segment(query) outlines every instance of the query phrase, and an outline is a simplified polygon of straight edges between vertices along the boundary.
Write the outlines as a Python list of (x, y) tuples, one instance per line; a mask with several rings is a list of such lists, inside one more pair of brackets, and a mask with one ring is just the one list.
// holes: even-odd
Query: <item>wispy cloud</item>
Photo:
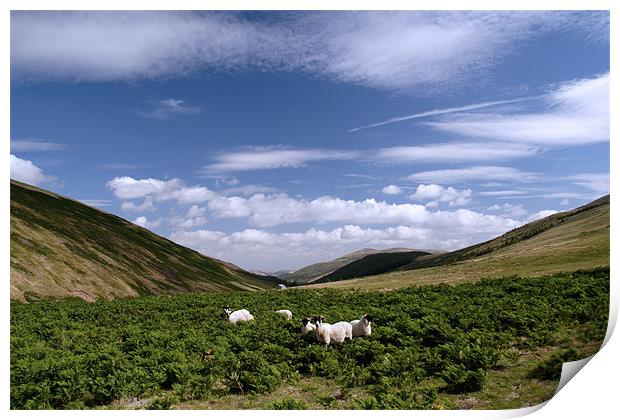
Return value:
[(582, 173), (565, 177), (565, 179), (571, 181), (575, 184), (585, 187), (593, 191), (598, 194), (608, 194), (610, 190), (610, 173)]
[(609, 141), (609, 73), (597, 77), (573, 81), (562, 84), (544, 97), (545, 111), (534, 113), (524, 110), (510, 114), (476, 114), (472, 113), (456, 114), (437, 121), (425, 123), (438, 130), (470, 138), (487, 139), (496, 142), (511, 142), (550, 146), (561, 146), (586, 144)]
[(419, 172), (409, 175), (406, 179), (411, 181), (415, 181), (437, 183), (462, 183), (463, 181), (482, 180), (525, 182), (536, 180), (539, 176), (538, 174), (522, 171), (516, 168), (500, 166), (477, 166), (465, 168), (436, 170)]
[(609, 14), (605, 12), (395, 12), (288, 12), (283, 19), (249, 20), (234, 12), (195, 13), (189, 12), (13, 12), (11, 16), (11, 67), (14, 80), (56, 80), (99, 81), (152, 79), (183, 76), (201, 71), (244, 71), (251, 66), (262, 70), (304, 72), (338, 81), (391, 90), (405, 90), (423, 86), (439, 88), (458, 85), (481, 78), (507, 55), (529, 40), (546, 33), (568, 31), (582, 34), (593, 42), (606, 42), (609, 29)]
[(107, 164), (102, 164), (95, 166), (99, 169), (103, 170), (126, 171), (131, 170), (142, 169), (147, 167), (147, 165), (140, 164), (120, 163), (105, 163)]
[(198, 107), (188, 105), (185, 100), (171, 98), (158, 101), (151, 102), (148, 108), (143, 110), (135, 110), (136, 114), (145, 118), (149, 118), (164, 121), (170, 121), (186, 115), (194, 115), (200, 113), (200, 108)]
[(541, 153), (542, 148), (525, 144), (493, 142), (453, 142), (451, 143), (440, 143), (417, 146), (399, 146), (380, 149), (371, 155), (372, 162), (395, 164), (399, 164), (416, 162), (420, 163), (433, 162), (487, 162), (508, 160), (529, 157)]
[(526, 98), (520, 98), (508, 100), (494, 101), (473, 104), (457, 107), (438, 109), (404, 116), (394, 117), (375, 123), (349, 129), (348, 132), (354, 132), (370, 128), (378, 127), (386, 125), (414, 119), (417, 119), (432, 116), (443, 115), (456, 112), (480, 109), (501, 105), (523, 101), (532, 98), (528, 97)]
[(41, 140), (31, 139), (11, 139), (10, 146), (11, 144), (11, 152), (40, 152), (57, 151), (65, 149), (67, 146), (66, 144), (49, 142)]
[(92, 207), (103, 208), (111, 206), (114, 202), (112, 200), (102, 199), (76, 199), (79, 201), (83, 203)]
[(354, 151), (323, 149), (300, 149), (265, 147), (253, 147), (245, 150), (223, 153), (216, 157), (216, 162), (203, 167), (200, 172), (201, 175), (208, 175), (214, 173), (223, 173), (241, 171), (284, 168), (298, 168), (307, 166), (311, 162), (330, 160), (349, 160), (361, 157), (361, 152)]
[(245, 196), (252, 195), (258, 193), (277, 193), (282, 191), (277, 188), (262, 185), (250, 184), (248, 185), (238, 186), (236, 187), (228, 188), (222, 191), (224, 193), (229, 195), (236, 194), (247, 195)]

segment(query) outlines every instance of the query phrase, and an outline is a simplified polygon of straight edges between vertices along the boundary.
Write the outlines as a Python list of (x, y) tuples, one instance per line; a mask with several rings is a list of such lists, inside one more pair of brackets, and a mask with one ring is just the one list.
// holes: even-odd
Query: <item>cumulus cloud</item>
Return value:
[(430, 201), (430, 206), (435, 207), (440, 202), (447, 202), (451, 206), (461, 206), (465, 205), (471, 201), (472, 190), (468, 189), (458, 190), (452, 187), (445, 187), (435, 184), (421, 184), (416, 188), (416, 192), (410, 195), (408, 198), (414, 201)]
[(149, 118), (164, 121), (168, 121), (187, 115), (194, 115), (200, 113), (200, 108), (198, 107), (188, 105), (185, 100), (171, 98), (158, 101), (154, 101), (150, 103), (148, 108), (143, 110), (137, 110), (135, 113), (145, 118)]
[(382, 189), (383, 194), (390, 195), (398, 195), (403, 193), (403, 189), (395, 185), (392, 184), (387, 186)]
[(216, 162), (203, 167), (201, 171), (203, 175), (213, 173), (243, 171), (266, 169), (287, 168), (295, 168), (304, 167), (311, 162), (325, 160), (348, 160), (357, 158), (361, 156), (360, 152), (354, 151), (331, 150), (325, 149), (300, 149), (265, 147), (254, 147), (246, 150), (223, 153), (217, 156)]
[(189, 204), (203, 202), (208, 200), (216, 195), (205, 187), (199, 186), (187, 187), (180, 179), (162, 180), (150, 178), (142, 179), (136, 179), (126, 176), (121, 177), (117, 177), (106, 183), (106, 185), (118, 199), (133, 199), (145, 197), (150, 197), (156, 201), (162, 201), (175, 200), (183, 204)]
[(405, 179), (415, 181), (445, 183), (455, 183), (474, 180), (485, 180), (521, 182), (526, 182), (536, 180), (539, 175), (534, 173), (522, 171), (513, 167), (495, 166), (477, 166), (465, 168), (425, 171), (412, 174)]
[(161, 223), (161, 219), (158, 219), (154, 221), (149, 221), (147, 217), (143, 216), (139, 216), (132, 222), (137, 225), (138, 225), (147, 229), (151, 229), (159, 227)]
[(525, 221), (527, 223), (541, 219), (557, 213), (559, 212), (556, 210), (543, 210), (541, 211), (537, 212), (529, 216)]
[(180, 76), (199, 72), (243, 71), (251, 67), (263, 70), (304, 72), (338, 81), (391, 90), (401, 90), (424, 86), (440, 87), (459, 84), (480, 78), (523, 42), (549, 32), (567, 31), (580, 33), (594, 42), (607, 42), (609, 26), (607, 12), (300, 12), (278, 14), (279, 19), (244, 19), (242, 14), (231, 12), (169, 12), (13, 12), (11, 16), (11, 71), (16, 80), (58, 80), (99, 81), (149, 79)]
[(223, 258), (247, 268), (254, 268), (268, 271), (282, 268), (282, 255), (287, 255), (287, 263), (293, 266), (307, 265), (309, 261), (316, 262), (334, 258), (357, 249), (370, 246), (378, 248), (405, 247), (424, 249), (429, 248), (451, 250), (456, 249), (491, 238), (520, 225), (518, 221), (498, 216), (490, 216), (461, 209), (454, 212), (435, 212), (433, 216), (424, 223), (413, 225), (397, 225), (381, 229), (373, 228), (365, 228), (355, 224), (350, 224), (330, 230), (311, 228), (302, 232), (276, 233), (260, 229), (246, 229), (228, 234), (220, 231), (200, 230), (178, 230), (169, 235), (173, 241), (197, 250), (207, 255)]
[(18, 181), (37, 186), (43, 185), (53, 179), (45, 174), (42, 169), (35, 165), (32, 161), (20, 158), (12, 154), (10, 156), (10, 177)]
[(143, 202), (143, 203), (138, 205), (132, 202), (123, 202), (121, 205), (121, 209), (128, 212), (136, 212), (155, 211), (158, 209), (154, 205), (151, 199), (147, 197)]

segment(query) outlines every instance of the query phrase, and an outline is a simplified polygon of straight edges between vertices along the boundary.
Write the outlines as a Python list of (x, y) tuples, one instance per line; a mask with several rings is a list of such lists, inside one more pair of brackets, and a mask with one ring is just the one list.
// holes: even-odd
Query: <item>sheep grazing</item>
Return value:
[(326, 319), (322, 316), (318, 316), (313, 318), (313, 320), (316, 326), (315, 332), (317, 340), (318, 341), (325, 344), (327, 346), (331, 343), (331, 324), (326, 323), (322, 322)]
[(285, 319), (290, 320), (292, 319), (292, 313), (291, 311), (286, 309), (284, 309), (275, 311), (277, 313), (283, 316)]
[(301, 334), (306, 334), (316, 329), (316, 325), (312, 324), (311, 319), (307, 318), (303, 318), (302, 321)]
[(233, 311), (228, 307), (225, 307), (223, 310), (228, 319), (229, 323), (236, 324), (237, 322), (241, 322), (250, 321), (254, 319), (254, 318), (248, 310), (244, 309)]
[(372, 316), (368, 314), (364, 314), (359, 320), (354, 320), (349, 323), (352, 325), (352, 337), (368, 336), (372, 335), (371, 334), (371, 328)]
[(330, 340), (332, 343), (339, 344), (343, 343), (346, 340), (352, 340), (352, 325), (348, 322), (341, 321), (343, 322), (338, 322), (332, 325), (330, 331)]

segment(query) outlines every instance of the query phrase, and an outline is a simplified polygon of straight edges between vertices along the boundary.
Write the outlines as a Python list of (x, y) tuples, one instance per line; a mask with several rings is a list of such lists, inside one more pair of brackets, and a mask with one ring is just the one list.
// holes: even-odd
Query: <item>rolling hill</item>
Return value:
[(307, 266), (295, 271), (280, 271), (273, 274), (285, 281), (293, 283), (302, 284), (316, 281), (329, 274), (353, 262), (370, 255), (380, 253), (382, 254), (414, 251), (415, 250), (404, 248), (393, 248), (381, 250), (370, 248), (366, 248), (342, 256), (333, 260), (314, 264)]
[(380, 253), (370, 254), (353, 261), (342, 267), (332, 272), (317, 279), (312, 283), (323, 283), (348, 279), (380, 274), (394, 270), (419, 260), (423, 260), (434, 257), (436, 254), (424, 251), (411, 251), (407, 252), (400, 252)]
[(383, 289), (391, 289), (416, 285), (444, 283), (457, 283), (477, 280), (483, 277), (497, 277), (515, 274), (529, 276), (550, 274), (604, 266), (610, 266), (610, 197), (607, 195), (585, 205), (569, 211), (558, 213), (524, 225), (494, 239), (452, 252), (418, 259), (413, 262), (386, 273), (365, 277), (312, 285), (306, 287), (325, 287), (354, 288), (362, 290)]
[(249, 273), (232, 264), (208, 257), (182, 246), (118, 217), (57, 194), (22, 183), (11, 180), (11, 253), (11, 299), (25, 301), (45, 297), (77, 297), (90, 301), (101, 298), (129, 297), (203, 291), (256, 290), (275, 287), (278, 279)]

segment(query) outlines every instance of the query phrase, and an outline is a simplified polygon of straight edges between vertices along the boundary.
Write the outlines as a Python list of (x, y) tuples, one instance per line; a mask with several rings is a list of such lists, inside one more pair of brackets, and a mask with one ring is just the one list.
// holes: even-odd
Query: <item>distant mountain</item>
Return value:
[(253, 290), (277, 287), (278, 278), (249, 273), (232, 264), (202, 255), (118, 217), (63, 196), (19, 182), (11, 180), (11, 262), (11, 298), (24, 301), (46, 297), (78, 297), (86, 300), (204, 291)]
[(321, 283), (313, 283), (308, 287), (324, 287), (353, 288), (361, 290), (386, 290), (417, 285), (444, 283), (453, 284), (468, 281), (475, 281), (485, 277), (498, 277), (512, 275), (535, 276), (610, 266), (610, 196), (606, 195), (586, 205), (550, 216), (524, 225), (494, 239), (455, 251), (437, 255), (423, 256), (410, 263), (396, 269), (375, 275)]
[(307, 266), (295, 271), (280, 271), (272, 274), (283, 280), (299, 284), (310, 283), (318, 280), (353, 262), (361, 259), (369, 255), (376, 254), (405, 253), (411, 252), (416, 250), (405, 248), (393, 248), (381, 250), (370, 248), (365, 248), (342, 256), (334, 260), (314, 264)]
[(435, 256), (436, 254), (425, 251), (411, 251), (407, 252), (385, 252), (370, 254), (353, 261), (338, 269), (313, 281), (312, 283), (323, 283), (354, 278), (364, 277), (374, 275), (385, 273), (399, 268), (417, 261), (421, 261)]

